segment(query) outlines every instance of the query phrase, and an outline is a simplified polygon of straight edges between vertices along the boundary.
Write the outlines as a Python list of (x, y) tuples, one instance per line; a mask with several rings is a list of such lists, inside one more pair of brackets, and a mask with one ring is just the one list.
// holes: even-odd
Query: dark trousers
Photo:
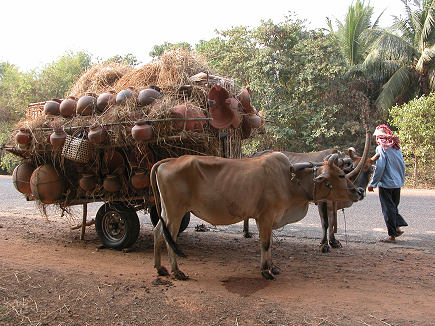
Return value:
[(385, 188), (379, 187), (379, 195), (382, 211), (384, 218), (388, 231), (388, 235), (394, 237), (398, 236), (397, 227), (408, 226), (408, 225), (401, 215), (398, 212), (398, 207), (400, 200), (400, 188)]

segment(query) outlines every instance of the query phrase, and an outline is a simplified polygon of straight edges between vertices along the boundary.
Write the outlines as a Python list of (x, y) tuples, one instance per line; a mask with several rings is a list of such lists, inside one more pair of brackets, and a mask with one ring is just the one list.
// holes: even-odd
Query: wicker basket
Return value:
[(89, 144), (88, 140), (82, 138), (74, 137), (70, 135), (67, 135), (65, 141), (64, 145), (62, 149), (62, 156), (67, 159), (77, 162), (83, 163), (87, 163), (89, 161), (90, 153)]

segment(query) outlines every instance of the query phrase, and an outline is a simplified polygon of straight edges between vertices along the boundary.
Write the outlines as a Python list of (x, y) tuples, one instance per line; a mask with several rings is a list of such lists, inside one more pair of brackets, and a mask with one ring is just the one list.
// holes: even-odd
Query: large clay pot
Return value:
[(132, 137), (137, 141), (145, 141), (151, 139), (153, 134), (152, 127), (144, 120), (140, 120), (135, 123), (135, 124), (131, 130)]
[(150, 185), (150, 177), (143, 171), (137, 171), (131, 178), (130, 180), (132, 185), (135, 189), (142, 189)]
[(238, 98), (240, 101), (243, 108), (246, 113), (254, 113), (254, 110), (252, 106), (251, 107), (250, 89), (248, 88), (244, 88), (238, 96)]
[(239, 100), (238, 100), (234, 98), (229, 98), (225, 100), (226, 103), (233, 112), (234, 113), (234, 117), (232, 123), (231, 122), (232, 127), (237, 128), (240, 126), (242, 119), (241, 121), (241, 117), (239, 113), (239, 106), (241, 106)]
[(61, 126), (56, 128), (54, 128), (54, 132), (50, 135), (49, 139), (54, 149), (58, 149), (62, 148), (66, 138), (66, 134)]
[(79, 181), (79, 186), (84, 190), (88, 192), (90, 192), (94, 190), (97, 184), (96, 177), (92, 174), (83, 174)]
[(120, 190), (121, 188), (121, 184), (118, 176), (116, 175), (107, 175), (104, 180), (103, 183), (103, 187), (105, 191), (110, 192), (116, 192)]
[(96, 94), (94, 93), (86, 93), (86, 95), (81, 97), (80, 98), (77, 103), (77, 114), (85, 116), (90, 115), (92, 115), (96, 109), (97, 101)]
[(138, 106), (143, 106), (148, 105), (152, 103), (157, 99), (161, 98), (163, 96), (160, 92), (153, 88), (148, 88), (143, 90), (142, 89), (139, 93), (138, 98)]
[(103, 126), (99, 125), (94, 125), (90, 127), (88, 134), (88, 139), (90, 143), (95, 144), (100, 144), (104, 142), (108, 137), (107, 130)]
[(26, 145), (30, 143), (32, 138), (30, 132), (30, 130), (26, 128), (20, 128), (18, 132), (15, 136), (15, 141), (16, 139), (17, 144), (22, 145)]
[(20, 192), (24, 194), (31, 194), (30, 181), (31, 176), (35, 168), (31, 163), (25, 162), (15, 167), (13, 171), (12, 176), (13, 183), (16, 189)]
[(46, 204), (51, 204), (56, 202), (61, 198), (65, 188), (65, 181), (63, 177), (59, 175), (52, 165), (46, 164), (36, 168), (31, 176), (30, 181), (31, 192), (35, 198)]
[(61, 100), (57, 99), (51, 99), (53, 100), (46, 101), (44, 105), (44, 113), (47, 115), (54, 115), (56, 116), (60, 114), (60, 104)]
[(103, 112), (109, 108), (112, 105), (116, 103), (116, 93), (114, 90), (110, 90), (110, 91), (100, 94), (97, 99), (97, 107), (98, 111)]
[[(201, 109), (185, 104), (181, 104), (176, 106), (171, 109), (171, 117), (178, 118), (205, 118), (205, 116)], [(203, 125), (207, 122), (204, 120), (193, 120), (189, 121), (186, 121), (186, 130), (193, 131), (202, 131)], [(174, 123), (175, 129), (182, 130), (184, 126), (185, 121), (180, 120)]]
[(64, 117), (71, 117), (75, 115), (76, 114), (77, 100), (75, 97), (71, 96), (66, 99), (63, 100), (60, 104), (59, 111), (60, 109), (60, 114)]
[(255, 114), (251, 114), (249, 115), (248, 116), (249, 122), (252, 128), (260, 128), (262, 124), (262, 120), (261, 117)]

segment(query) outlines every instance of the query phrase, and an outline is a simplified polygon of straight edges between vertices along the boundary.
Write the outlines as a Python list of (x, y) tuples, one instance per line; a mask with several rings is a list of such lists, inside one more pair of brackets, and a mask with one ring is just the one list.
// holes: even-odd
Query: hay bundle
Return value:
[(114, 88), (116, 82), (126, 74), (134, 70), (132, 67), (125, 64), (112, 62), (110, 63), (103, 63), (94, 65), (82, 74), (79, 78), (74, 84), (70, 91), (70, 95), (74, 96), (79, 97), (83, 95), (88, 92), (92, 92), (98, 94)]

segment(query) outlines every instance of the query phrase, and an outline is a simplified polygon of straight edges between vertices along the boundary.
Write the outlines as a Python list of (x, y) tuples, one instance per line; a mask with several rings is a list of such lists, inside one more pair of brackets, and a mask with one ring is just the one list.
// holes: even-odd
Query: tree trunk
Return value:
[(413, 187), (416, 188), (417, 181), (418, 167), (418, 158), (416, 155), (414, 158), (414, 166)]

